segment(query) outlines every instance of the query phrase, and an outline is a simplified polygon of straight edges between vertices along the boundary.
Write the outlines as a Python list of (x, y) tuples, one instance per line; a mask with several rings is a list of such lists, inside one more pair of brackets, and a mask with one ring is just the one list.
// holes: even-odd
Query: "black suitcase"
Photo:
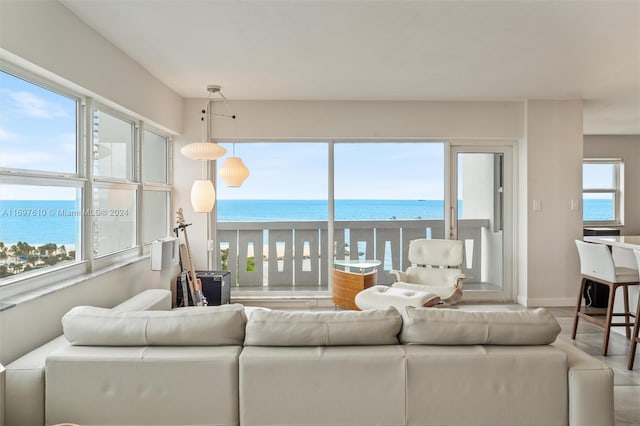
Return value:
[[(196, 271), (196, 277), (200, 279), (202, 284), (202, 292), (207, 301), (208, 306), (217, 306), (230, 303), (230, 271)], [(183, 296), (181, 278), (180, 274), (177, 279), (177, 289), (176, 306), (183, 306)], [(193, 302), (187, 286), (187, 294), (188, 306), (194, 306)]]

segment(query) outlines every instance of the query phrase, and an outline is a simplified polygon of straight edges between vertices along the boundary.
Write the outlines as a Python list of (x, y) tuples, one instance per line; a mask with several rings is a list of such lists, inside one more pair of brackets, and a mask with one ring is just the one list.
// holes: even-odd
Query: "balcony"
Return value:
[[(263, 222), (217, 222), (217, 265), (231, 271), (233, 291), (275, 291), (328, 292), (330, 263), (333, 258), (377, 259), (382, 262), (378, 270), (378, 284), (388, 284), (394, 281), (388, 271), (392, 269), (405, 269), (410, 264), (407, 258), (410, 240), (420, 238), (444, 238), (444, 220), (389, 220), (335, 221), (333, 247), (329, 250), (328, 227), (327, 221)], [(489, 231), (490, 219), (469, 219), (459, 221), (458, 230), (459, 238), (465, 242), (465, 263), (462, 270), (479, 280), (483, 277), (483, 236)]]

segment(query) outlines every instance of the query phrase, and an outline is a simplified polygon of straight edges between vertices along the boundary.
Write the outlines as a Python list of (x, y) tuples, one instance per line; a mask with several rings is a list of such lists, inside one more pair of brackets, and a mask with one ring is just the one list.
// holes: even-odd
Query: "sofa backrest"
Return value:
[(397, 336), (402, 326), (402, 319), (399, 313), (395, 308), (390, 308), (362, 311), (323, 311), (317, 312), (262, 310), (253, 312), (247, 323), (244, 346), (316, 346), (369, 345), (389, 345), (398, 343)]
[(403, 313), (403, 326), (400, 335), (400, 341), (405, 344), (442, 345), (546, 345), (554, 342), (560, 331), (560, 326), (555, 318), (548, 310), (541, 308), (530, 310), (479, 312), (469, 312), (456, 309), (422, 308), (406, 307)]
[(243, 345), (246, 319), (242, 305), (234, 304), (214, 307), (192, 307), (167, 311), (132, 311), (124, 312), (88, 306), (79, 306), (72, 309), (62, 318), (64, 335), (71, 345), (81, 346), (208, 346)]

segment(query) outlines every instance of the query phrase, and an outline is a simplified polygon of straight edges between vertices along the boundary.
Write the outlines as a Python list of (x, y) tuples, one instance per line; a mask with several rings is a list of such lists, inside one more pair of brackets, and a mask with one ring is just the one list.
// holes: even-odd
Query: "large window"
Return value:
[(583, 220), (585, 224), (619, 225), (622, 224), (622, 208), (623, 204), (622, 191), (623, 162), (619, 159), (585, 159), (583, 165)]
[(17, 275), (72, 263), (81, 259), (81, 242), (80, 233), (84, 183), (77, 170), (78, 124), (79, 99), (31, 83), (8, 73), (0, 71), (0, 283)]
[[(112, 108), (107, 108), (72, 91), (45, 81), (24, 71), (3, 65), (0, 78), (0, 286), (27, 281), (30, 288), (109, 264), (123, 255), (137, 256), (142, 253), (143, 244), (169, 235), (169, 212), (171, 189), (170, 138), (162, 132), (147, 128), (146, 124)], [(100, 262), (82, 262), (99, 258)], [(138, 225), (139, 216), (145, 226)]]
[[(383, 270), (400, 269), (400, 254), (411, 238), (427, 237), (442, 238), (444, 231), (444, 144), (436, 142), (379, 142), (315, 141), (311, 142), (278, 142), (237, 144), (236, 154), (242, 158), (252, 174), (240, 188), (227, 188), (220, 179), (217, 186), (217, 238), (219, 246), (216, 262), (221, 269), (229, 269), (240, 291), (253, 291), (265, 287), (274, 290), (301, 291), (328, 291), (330, 263), (337, 259), (381, 259)], [(380, 273), (379, 280), (391, 283), (389, 275)], [(226, 145), (228, 151), (232, 153), (232, 146)]]
[[(360, 260), (375, 259), (382, 261), (382, 271), (402, 268), (399, 254), (412, 238), (444, 238), (444, 144), (423, 142), (376, 142), (335, 143), (334, 176), (335, 221), (335, 257)], [(380, 274), (378, 279), (392, 282), (392, 278), (386, 274)]]
[[(295, 289), (327, 289), (326, 265), (321, 264), (320, 245), (326, 244), (328, 209), (328, 148), (326, 143), (303, 142), (266, 142), (241, 144), (236, 145), (236, 155), (242, 158), (251, 174), (241, 187), (227, 187), (222, 180), (218, 180), (217, 191), (218, 245), (217, 263), (221, 268), (230, 270), (235, 278), (234, 283), (246, 290), (256, 290), (268, 285), (272, 287), (284, 286), (290, 289), (295, 282)], [(231, 154), (234, 148), (229, 144), (223, 144)]]

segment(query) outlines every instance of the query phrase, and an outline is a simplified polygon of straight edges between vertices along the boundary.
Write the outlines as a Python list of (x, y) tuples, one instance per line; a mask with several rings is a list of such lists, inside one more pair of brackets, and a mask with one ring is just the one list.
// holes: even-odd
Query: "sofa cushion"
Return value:
[(548, 310), (544, 309), (498, 312), (471, 312), (451, 309), (418, 308), (408, 307), (404, 310), (403, 320), (403, 326), (400, 336), (400, 342), (408, 344), (443, 345), (541, 345), (553, 343), (560, 331), (560, 326), (554, 317)]
[(317, 312), (287, 311), (254, 311), (247, 323), (245, 341), (245, 346), (329, 346), (352, 345), (385, 345), (398, 343), (397, 336), (402, 324), (402, 319), (396, 308), (389, 308), (363, 311)]
[(246, 320), (242, 305), (235, 304), (215, 307), (192, 307), (183, 310), (163, 311), (141, 311), (119, 312), (108, 309), (86, 306), (75, 307), (62, 317), (63, 332), (66, 338), (72, 345), (99, 346), (155, 346), (242, 345)]

